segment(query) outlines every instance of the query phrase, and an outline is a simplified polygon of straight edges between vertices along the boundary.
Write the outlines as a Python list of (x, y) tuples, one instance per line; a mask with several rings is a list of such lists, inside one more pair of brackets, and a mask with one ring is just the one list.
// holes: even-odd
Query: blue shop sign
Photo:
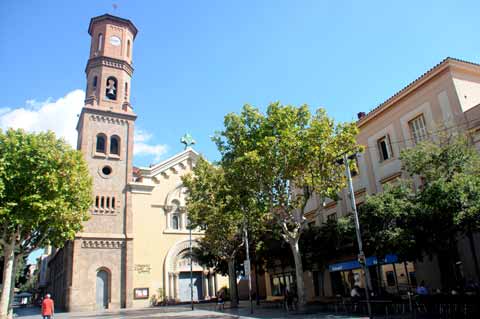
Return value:
[[(329, 265), (329, 270), (330, 272), (350, 270), (354, 269), (358, 269), (362, 267), (358, 261), (359, 260), (350, 260), (352, 261), (348, 261)], [(385, 258), (378, 260), (376, 256), (371, 256), (366, 258), (366, 265), (369, 266), (373, 266), (379, 264), (377, 263), (384, 264), (396, 263), (398, 259), (396, 255), (392, 254), (390, 254), (385, 256)]]

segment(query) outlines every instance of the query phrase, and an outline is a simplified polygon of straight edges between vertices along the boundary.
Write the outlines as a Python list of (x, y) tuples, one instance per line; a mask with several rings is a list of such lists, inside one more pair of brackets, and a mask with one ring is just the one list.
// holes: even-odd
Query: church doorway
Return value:
[[(179, 272), (179, 298), (181, 302), (191, 301), (190, 280), (190, 272)], [(193, 272), (192, 280), (193, 284), (193, 300), (196, 301), (203, 299), (202, 280), (202, 272)]]
[(96, 280), (96, 305), (97, 309), (107, 309), (108, 307), (109, 285), (108, 279), (108, 275), (107, 271), (103, 270), (99, 270), (97, 273)]

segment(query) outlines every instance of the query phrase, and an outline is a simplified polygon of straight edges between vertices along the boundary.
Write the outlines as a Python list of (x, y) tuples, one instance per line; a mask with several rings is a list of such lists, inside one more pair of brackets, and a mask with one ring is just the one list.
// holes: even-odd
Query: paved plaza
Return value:
[[(206, 318), (219, 319), (236, 318), (240, 319), (267, 318), (275, 319), (288, 318), (328, 319), (339, 319), (362, 318), (360, 317), (343, 316), (323, 313), (315, 313), (301, 314), (293, 312), (287, 313), (283, 309), (275, 308), (256, 308), (251, 315), (247, 303), (242, 302), (238, 309), (226, 309), (221, 312), (215, 310), (214, 304), (204, 304), (196, 305), (194, 312), (187, 306), (179, 306), (163, 307), (140, 309), (131, 309), (118, 311), (74, 313), (59, 313), (55, 315), (55, 319), (121, 319), (125, 318), (138, 319), (147, 319), (158, 318), (175, 319)], [(17, 308), (15, 318), (30, 319), (39, 319), (40, 308)]]

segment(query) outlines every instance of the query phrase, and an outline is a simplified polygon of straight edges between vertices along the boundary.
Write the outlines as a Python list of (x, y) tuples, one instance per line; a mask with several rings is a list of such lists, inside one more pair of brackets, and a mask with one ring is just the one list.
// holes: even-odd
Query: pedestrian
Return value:
[(218, 310), (224, 310), (224, 291), (222, 288), (218, 293), (217, 300), (217, 304)]
[(352, 288), (352, 289), (350, 293), (353, 306), (353, 311), (356, 312), (358, 308), (358, 304), (361, 298), (360, 289), (360, 287), (356, 285)]
[(422, 280), (420, 284), (421, 285), (417, 287), (416, 292), (419, 295), (428, 295), (428, 290), (425, 286), (425, 282)]
[(286, 310), (288, 311), (293, 310), (293, 294), (287, 289), (285, 289), (284, 298), (284, 299), (286, 306)]
[(42, 303), (42, 308), (41, 310), (43, 319), (53, 319), (54, 311), (54, 302), (52, 298), (51, 300), (51, 295), (47, 293)]

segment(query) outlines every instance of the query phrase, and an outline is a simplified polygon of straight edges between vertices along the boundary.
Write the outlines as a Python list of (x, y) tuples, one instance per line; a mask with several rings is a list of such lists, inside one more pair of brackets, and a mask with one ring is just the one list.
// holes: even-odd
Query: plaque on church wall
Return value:
[(134, 299), (148, 299), (149, 297), (149, 288), (134, 288)]
[(151, 269), (150, 264), (136, 264), (134, 267), (135, 271), (139, 274), (149, 274)]

